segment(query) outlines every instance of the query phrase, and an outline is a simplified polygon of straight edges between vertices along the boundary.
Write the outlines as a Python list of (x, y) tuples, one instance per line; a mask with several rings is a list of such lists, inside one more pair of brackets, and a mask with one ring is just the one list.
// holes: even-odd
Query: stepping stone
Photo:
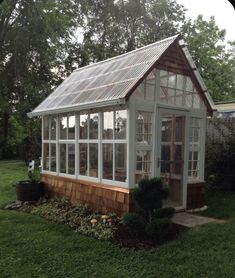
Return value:
[(208, 217), (201, 216), (188, 213), (184, 212), (178, 212), (180, 213), (175, 213), (175, 214), (172, 219), (172, 222), (176, 224), (184, 226), (190, 228), (197, 226), (206, 224), (211, 223), (225, 223), (225, 221), (224, 220), (220, 220)]
[(20, 201), (16, 201), (14, 202), (9, 204), (5, 206), (5, 209), (17, 209), (21, 207), (22, 206), (22, 202)]

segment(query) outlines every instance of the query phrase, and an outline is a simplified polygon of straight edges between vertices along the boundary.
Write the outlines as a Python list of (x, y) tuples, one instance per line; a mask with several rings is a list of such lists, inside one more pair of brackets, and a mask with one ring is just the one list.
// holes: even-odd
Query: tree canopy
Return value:
[(34, 108), (72, 71), (76, 68), (115, 56), (181, 32), (187, 41), (189, 49), (197, 65), (214, 100), (232, 99), (235, 95), (235, 58), (235, 42), (225, 43), (225, 31), (218, 28), (214, 18), (206, 22), (201, 15), (194, 21), (185, 21), (185, 8), (174, 0), (32, 0), (5, 0), (0, 3), (0, 92), (1, 97), (0, 108), (0, 157), (10, 157), (19, 155), (19, 150), (32, 149), (32, 156), (40, 156), (40, 122), (36, 119), (28, 119), (26, 113)]
[(214, 101), (235, 99), (235, 42), (225, 42), (225, 30), (220, 30), (215, 21), (215, 17), (211, 17), (209, 21), (203, 19), (202, 15), (199, 15), (195, 21), (188, 20), (182, 28), (182, 31), (188, 44), (188, 47), (195, 63), (201, 74), (212, 97)]
[(71, 0), (57, 0), (53, 1), (45, 0), (11, 0), (0, 3), (0, 85), (1, 100), (0, 105), (1, 131), (0, 144), (3, 158), (5, 156), (17, 154), (17, 145), (30, 137), (31, 125), (35, 125), (34, 120), (31, 121), (27, 120), (26, 113), (38, 105), (40, 101), (48, 95), (53, 87), (60, 83), (65, 74), (63, 66), (63, 60), (66, 54), (66, 45), (70, 41), (79, 20), (77, 6)]

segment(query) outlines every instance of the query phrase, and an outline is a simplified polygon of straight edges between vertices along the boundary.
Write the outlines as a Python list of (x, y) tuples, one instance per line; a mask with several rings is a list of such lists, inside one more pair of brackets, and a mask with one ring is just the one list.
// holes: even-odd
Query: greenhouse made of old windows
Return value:
[(28, 116), (40, 116), (42, 120), (42, 171), (41, 178), (45, 183), (48, 194), (68, 197), (73, 202), (85, 203), (100, 212), (111, 211), (121, 214), (134, 209), (132, 198), (132, 190), (141, 178), (161, 176), (170, 187), (170, 196), (166, 203), (178, 209), (194, 208), (203, 206), (205, 135), (207, 113), (212, 114), (212, 101), (183, 40), (177, 35), (113, 58), (77, 69), (34, 110)]

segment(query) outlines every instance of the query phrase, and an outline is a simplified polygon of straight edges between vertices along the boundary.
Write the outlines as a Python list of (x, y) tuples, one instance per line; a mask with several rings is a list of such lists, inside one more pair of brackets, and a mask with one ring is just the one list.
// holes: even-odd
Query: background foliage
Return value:
[(73, 70), (79, 67), (127, 52), (137, 48), (181, 32), (185, 38), (194, 59), (214, 100), (232, 99), (235, 95), (235, 42), (225, 42), (225, 31), (218, 28), (214, 18), (206, 22), (201, 15), (194, 21), (185, 21), (185, 8), (174, 0), (53, 0), (3, 0), (0, 4), (0, 85), (0, 159), (5, 158), (20, 157), (26, 160), (40, 156), (40, 126), (39, 119), (28, 119), (26, 114), (34, 108)]

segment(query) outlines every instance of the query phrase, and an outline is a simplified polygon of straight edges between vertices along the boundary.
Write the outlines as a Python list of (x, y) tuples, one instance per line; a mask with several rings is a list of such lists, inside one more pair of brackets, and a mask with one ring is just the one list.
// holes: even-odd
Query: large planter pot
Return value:
[(44, 193), (44, 184), (41, 182), (26, 180), (22, 181), (17, 182), (16, 186), (16, 190), (17, 200), (22, 201), (36, 201), (43, 197)]

